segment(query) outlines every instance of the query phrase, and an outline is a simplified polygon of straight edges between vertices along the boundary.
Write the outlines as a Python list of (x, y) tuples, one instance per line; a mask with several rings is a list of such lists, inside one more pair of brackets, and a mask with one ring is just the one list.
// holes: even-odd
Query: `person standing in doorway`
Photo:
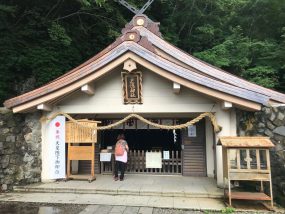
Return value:
[(123, 181), (124, 179), (124, 175), (126, 167), (127, 159), (127, 153), (129, 150), (129, 148), (127, 142), (126, 142), (124, 134), (119, 134), (117, 138), (117, 142), (115, 148), (115, 171), (114, 180), (117, 181), (119, 177), (118, 178), (118, 173), (120, 170), (120, 181)]

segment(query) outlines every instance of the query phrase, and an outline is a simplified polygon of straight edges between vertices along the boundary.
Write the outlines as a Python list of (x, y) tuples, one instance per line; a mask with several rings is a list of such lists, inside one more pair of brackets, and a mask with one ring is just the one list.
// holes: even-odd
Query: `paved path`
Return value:
[[(26, 210), (30, 213), (41, 214), (56, 214), (60, 213), (73, 214), (121, 214), (186, 214), (195, 213), (200, 214), (205, 213), (212, 214), (221, 212), (225, 207), (221, 200), (217, 199), (197, 198), (171, 197), (132, 196), (118, 195), (110, 196), (112, 195), (88, 194), (58, 193), (2, 193), (0, 196), (0, 214), (3, 210), (9, 211), (13, 210), (19, 212), (7, 212), (10, 213), (27, 213), (22, 211)], [(260, 210), (261, 207), (254, 209), (248, 207), (245, 212), (244, 207), (242, 212), (235, 212), (235, 214), (242, 213), (259, 214), (272, 213), (265, 210)], [(275, 213), (285, 213), (285, 209), (277, 209)]]
[(73, 180), (66, 182), (62, 181), (49, 183), (40, 183), (24, 186), (19, 186), (13, 187), (15, 191), (47, 192), (78, 193), (93, 193), (115, 195), (115, 194), (130, 195), (153, 196), (169, 196), (203, 198), (223, 198), (223, 190), (217, 187), (216, 182), (213, 178), (199, 177), (168, 176), (136, 175), (128, 174), (123, 182), (119, 181), (114, 181), (111, 175), (98, 175), (96, 180), (91, 183), (84, 181)]
[(169, 208), (181, 209), (208, 210), (222, 210), (225, 206), (221, 199), (199, 198), (174, 197), (152, 196), (146, 196), (124, 195), (113, 195), (91, 194), (85, 194), (63, 193), (8, 193), (0, 195), (0, 201), (17, 202), (49, 203), (54, 204), (60, 203), (71, 204), (83, 204), (96, 205), (125, 206), (146, 207)]
[(198, 214), (205, 213), (200, 211), (186, 210), (182, 210), (164, 209), (145, 207), (136, 207), (118, 206), (98, 205), (89, 205), (79, 214), (94, 214), (98, 213), (103, 214), (191, 214), (200, 213)]

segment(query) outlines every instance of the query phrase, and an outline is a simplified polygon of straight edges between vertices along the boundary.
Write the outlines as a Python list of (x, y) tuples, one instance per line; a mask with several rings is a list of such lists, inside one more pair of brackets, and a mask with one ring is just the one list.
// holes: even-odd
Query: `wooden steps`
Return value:
[[(270, 201), (271, 199), (271, 197), (262, 192), (231, 192), (231, 197), (232, 199), (245, 200), (255, 200), (266, 201)], [(229, 197), (229, 194), (227, 190), (226, 192), (226, 196)]]

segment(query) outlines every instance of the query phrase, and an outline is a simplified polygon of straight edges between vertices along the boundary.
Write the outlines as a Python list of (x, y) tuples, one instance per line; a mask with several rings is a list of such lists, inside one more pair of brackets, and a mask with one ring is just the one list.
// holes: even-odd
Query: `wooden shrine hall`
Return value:
[[(118, 134), (124, 133), (130, 148), (127, 172), (139, 174), (160, 174), (167, 175), (209, 177), (215, 179), (218, 187), (223, 187), (225, 175), (229, 179), (233, 175), (229, 166), (231, 157), (223, 155), (223, 149), (232, 148), (230, 144), (224, 145), (223, 137), (237, 137), (237, 110), (260, 111), (263, 105), (285, 104), (285, 95), (257, 85), (235, 76), (198, 59), (174, 46), (165, 40), (160, 32), (159, 23), (153, 21), (143, 14), (137, 14), (122, 30), (122, 34), (110, 45), (90, 59), (51, 82), (34, 90), (5, 101), (5, 107), (12, 109), (14, 113), (26, 113), (40, 111), (44, 119), (41, 120), (42, 130), (42, 173), (41, 177), (43, 182), (79, 174), (92, 174), (91, 178), (99, 174), (112, 174), (114, 161), (112, 155)], [(80, 124), (84, 123), (97, 124), (87, 130), (91, 141), (86, 141), (77, 135), (78, 129), (70, 129), (70, 123)], [(251, 148), (250, 143), (245, 153), (241, 150), (239, 158), (247, 158)], [(212, 117), (205, 116), (187, 126), (188, 122), (195, 119), (208, 112)], [(89, 155), (79, 155), (80, 150)], [(217, 125), (221, 126), (221, 130), (215, 130)], [(137, 117), (127, 118), (134, 113)], [(253, 150), (258, 152), (258, 144)], [(217, 144), (221, 138), (221, 145)], [(262, 163), (256, 167), (263, 167)], [(89, 143), (93, 144), (87, 149)], [(259, 157), (261, 161), (262, 150)], [(95, 135), (96, 139), (91, 138)]]

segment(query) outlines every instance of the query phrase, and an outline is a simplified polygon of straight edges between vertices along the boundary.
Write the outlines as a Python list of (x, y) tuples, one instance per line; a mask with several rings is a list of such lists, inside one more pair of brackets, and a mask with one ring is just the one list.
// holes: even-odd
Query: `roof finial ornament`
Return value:
[(134, 7), (124, 0), (114, 0), (116, 1), (127, 8), (128, 9), (136, 15), (143, 14), (148, 7), (152, 4), (154, 0), (148, 0), (143, 7), (139, 10)]

